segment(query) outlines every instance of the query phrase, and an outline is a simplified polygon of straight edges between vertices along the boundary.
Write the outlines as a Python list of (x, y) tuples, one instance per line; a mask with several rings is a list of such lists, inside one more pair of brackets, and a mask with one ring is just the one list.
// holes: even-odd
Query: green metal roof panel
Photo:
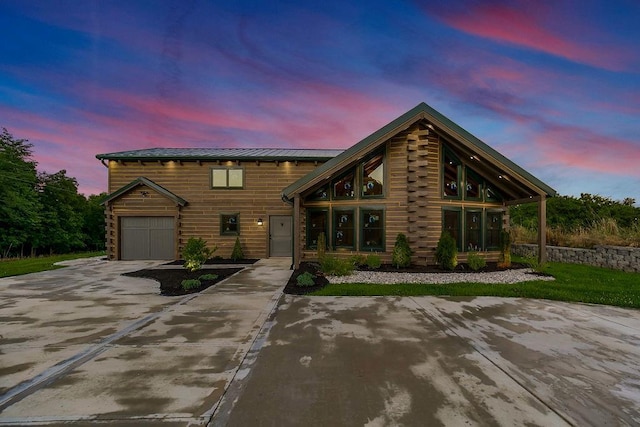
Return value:
[(148, 179), (144, 177), (138, 177), (133, 181), (110, 194), (103, 200), (102, 204), (104, 205), (118, 198), (134, 188), (143, 184), (173, 201), (178, 205), (183, 206), (187, 205), (187, 201), (176, 195), (170, 191)]
[(95, 156), (101, 160), (162, 160), (166, 161), (173, 160), (244, 160), (282, 161), (291, 160), (325, 161), (339, 155), (344, 150), (328, 149), (291, 149), (253, 148), (151, 148), (100, 154)]
[(362, 140), (334, 158), (321, 165), (309, 174), (288, 186), (282, 192), (283, 198), (289, 199), (296, 193), (305, 189), (306, 185), (326, 174), (332, 172), (335, 167), (347, 162), (353, 156), (371, 146), (383, 139), (389, 138), (410, 126), (418, 120), (425, 119), (455, 138), (460, 139), (519, 174), (532, 184), (545, 192), (549, 196), (556, 196), (556, 191), (504, 156), (442, 114), (423, 102)]

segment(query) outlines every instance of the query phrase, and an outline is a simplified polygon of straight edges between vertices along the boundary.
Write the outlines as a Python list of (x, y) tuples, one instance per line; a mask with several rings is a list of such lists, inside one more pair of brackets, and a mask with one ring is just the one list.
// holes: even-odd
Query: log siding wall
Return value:
[[(187, 201), (188, 205), (178, 208), (171, 200), (144, 186), (138, 186), (106, 206), (107, 251), (110, 259), (119, 259), (119, 218), (123, 216), (176, 216), (176, 258), (179, 258), (182, 247), (190, 237), (202, 237), (211, 246), (216, 245), (218, 249), (215, 255), (230, 257), (236, 236), (220, 236), (220, 213), (240, 213), (240, 241), (247, 259), (268, 257), (268, 220), (270, 215), (293, 215), (293, 207), (281, 200), (281, 190), (312, 171), (317, 165), (314, 161), (266, 162), (240, 162), (239, 166), (244, 168), (244, 189), (211, 189), (211, 168), (221, 166), (238, 167), (236, 162), (143, 162), (125, 162), (121, 165), (112, 160), (109, 164), (109, 193), (114, 192), (142, 175)], [(258, 218), (262, 218), (265, 223), (261, 226), (257, 225)], [(146, 191), (149, 195), (142, 197), (141, 191)]]

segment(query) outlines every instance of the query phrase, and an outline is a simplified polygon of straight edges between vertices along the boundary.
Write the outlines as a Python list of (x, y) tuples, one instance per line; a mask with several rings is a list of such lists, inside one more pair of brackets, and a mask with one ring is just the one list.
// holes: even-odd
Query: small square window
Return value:
[(239, 235), (239, 216), (238, 212), (233, 214), (220, 214), (220, 235)]
[(244, 185), (244, 170), (241, 168), (228, 168), (220, 167), (211, 169), (211, 187), (214, 189), (222, 189), (226, 188), (231, 189), (242, 189)]

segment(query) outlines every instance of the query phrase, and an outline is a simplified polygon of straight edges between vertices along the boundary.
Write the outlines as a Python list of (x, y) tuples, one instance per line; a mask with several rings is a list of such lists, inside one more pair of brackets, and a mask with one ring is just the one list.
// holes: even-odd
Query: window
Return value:
[(361, 209), (361, 239), (360, 246), (363, 251), (384, 251), (384, 211), (381, 209)]
[(353, 249), (355, 246), (355, 236), (354, 232), (355, 226), (354, 210), (342, 210), (334, 209), (334, 230), (333, 241), (335, 249), (342, 248), (348, 248)]
[(482, 193), (481, 189), (482, 179), (474, 172), (470, 169), (466, 167), (466, 174), (465, 197), (467, 199), (482, 200)]
[(329, 237), (327, 233), (328, 225), (328, 211), (319, 209), (307, 210), (307, 248), (317, 248), (318, 238), (321, 233), (325, 233), (325, 240)]
[(242, 189), (244, 184), (244, 170), (241, 168), (211, 168), (211, 187), (215, 189), (225, 188)]
[(453, 210), (447, 209), (443, 211), (443, 232), (447, 232), (453, 237), (457, 244), (458, 250), (461, 250), (461, 235), (460, 231), (461, 217), (461, 210)]
[(239, 216), (238, 212), (233, 214), (220, 214), (220, 235), (239, 235)]
[(466, 243), (465, 247), (467, 251), (477, 251), (482, 250), (482, 211), (466, 210), (465, 215), (465, 237)]
[(502, 201), (503, 199), (502, 197), (493, 187), (487, 186), (486, 191), (486, 200), (489, 201)]
[(352, 171), (350, 171), (341, 178), (333, 182), (333, 195), (335, 199), (350, 199), (354, 198), (355, 194), (355, 173)]
[(445, 148), (443, 166), (443, 193), (445, 197), (460, 198), (461, 194), (459, 187), (460, 180), (461, 162), (451, 153)]
[(485, 248), (488, 250), (497, 250), (500, 245), (500, 235), (502, 228), (502, 212), (498, 211), (488, 211), (486, 217), (486, 241)]
[(317, 189), (312, 193), (306, 197), (305, 201), (320, 201), (329, 200), (329, 193), (330, 189), (328, 184)]
[(384, 194), (384, 158), (383, 154), (378, 154), (363, 164), (362, 171), (362, 197), (383, 196)]

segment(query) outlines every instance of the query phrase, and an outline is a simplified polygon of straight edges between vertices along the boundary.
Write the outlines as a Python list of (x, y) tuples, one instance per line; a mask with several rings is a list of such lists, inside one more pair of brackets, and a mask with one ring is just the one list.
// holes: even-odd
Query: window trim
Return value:
[[(245, 168), (240, 166), (221, 166), (217, 167), (210, 167), (210, 171), (209, 175), (210, 179), (210, 190), (235, 190), (244, 189), (245, 183)], [(242, 186), (229, 186), (229, 170), (242, 170)], [(213, 170), (226, 170), (226, 186), (214, 186), (213, 177)]]
[[(444, 144), (442, 145), (441, 170), (441, 190), (442, 198), (452, 200), (462, 200), (463, 196), (465, 192), (461, 186), (462, 179), (463, 165), (461, 161), (457, 155), (450, 149)], [(457, 179), (458, 195), (454, 196), (446, 195), (445, 190), (445, 173), (446, 159), (447, 155), (451, 157), (457, 162)], [(467, 190), (465, 185), (464, 190)]]
[[(357, 181), (358, 177), (358, 172), (357, 167), (350, 167), (341, 174), (336, 178), (331, 180), (331, 184), (330, 193), (331, 200), (356, 200), (359, 193), (357, 190), (358, 185), (356, 181)], [(335, 192), (335, 183), (343, 179), (350, 174), (354, 175), (353, 176), (352, 184), (351, 182), (352, 188), (353, 196), (337, 196)]]
[[(358, 218), (357, 209), (354, 207), (336, 207), (332, 209), (332, 225), (331, 246), (336, 250), (349, 250), (353, 251), (357, 246), (357, 240)], [(353, 220), (353, 244), (349, 246), (336, 246), (338, 227), (338, 216), (344, 212), (351, 213)]]
[[(483, 201), (485, 193), (484, 191), (485, 185), (486, 180), (478, 173), (474, 170), (467, 166), (464, 166), (464, 199), (471, 201)], [(478, 197), (469, 197), (467, 194), (467, 189), (469, 174), (478, 182)]]
[[(476, 252), (483, 251), (485, 246), (484, 237), (484, 229), (485, 225), (484, 216), (484, 209), (480, 208), (465, 208), (463, 211), (464, 239), (464, 243), (465, 243), (463, 252)], [(468, 214), (472, 214), (477, 212), (480, 223), (478, 228), (479, 234), (478, 239), (479, 243), (479, 247), (476, 249), (469, 249), (469, 231), (467, 217)]]
[[(386, 213), (385, 206), (360, 206), (358, 217), (361, 223), (357, 224), (359, 238), (360, 240), (358, 246), (360, 252), (384, 252), (386, 247)], [(380, 220), (381, 224), (381, 240), (380, 245), (365, 247), (364, 234), (365, 229), (364, 225), (366, 222), (364, 218), (366, 211), (381, 211), (381, 216)]]
[(324, 229), (326, 246), (329, 246), (329, 235), (328, 235), (330, 224), (329, 220), (330, 220), (329, 212), (329, 208), (306, 208), (306, 245), (306, 249), (317, 249), (317, 244), (311, 244), (310, 225), (310, 217), (312, 213), (317, 212), (323, 212), (325, 216), (325, 225)]
[(499, 233), (498, 237), (500, 238), (500, 234), (503, 229), (503, 224), (505, 212), (501, 209), (485, 209), (485, 224), (483, 228), (485, 234), (483, 242), (484, 248), (487, 251), (495, 251), (499, 250), (499, 240), (498, 242), (498, 246), (489, 246), (487, 240), (489, 228), (488, 230), (489, 221), (488, 218), (490, 214), (499, 214), (499, 227), (498, 229)]
[[(235, 212), (233, 213), (219, 213), (220, 232), (220, 236), (240, 236), (240, 212)], [(236, 221), (237, 231), (225, 231), (223, 227), (225, 223), (223, 219), (226, 215), (226, 217), (231, 217), (236, 216)]]
[(453, 236), (456, 241), (456, 246), (459, 252), (462, 252), (462, 245), (464, 229), (463, 228), (463, 211), (462, 207), (442, 207), (441, 228), (441, 234), (446, 231), (444, 226), (445, 224), (445, 212), (458, 212), (458, 235), (457, 239)]
[[(387, 158), (386, 153), (383, 149), (382, 151), (377, 151), (366, 157), (360, 162), (358, 167), (359, 171), (359, 183), (358, 187), (360, 191), (359, 192), (360, 199), (377, 199), (386, 198), (388, 184), (387, 183)], [(378, 156), (382, 156), (383, 177), (382, 186), (382, 190), (381, 194), (371, 195), (366, 195), (363, 188), (364, 182), (365, 165), (372, 160)]]

